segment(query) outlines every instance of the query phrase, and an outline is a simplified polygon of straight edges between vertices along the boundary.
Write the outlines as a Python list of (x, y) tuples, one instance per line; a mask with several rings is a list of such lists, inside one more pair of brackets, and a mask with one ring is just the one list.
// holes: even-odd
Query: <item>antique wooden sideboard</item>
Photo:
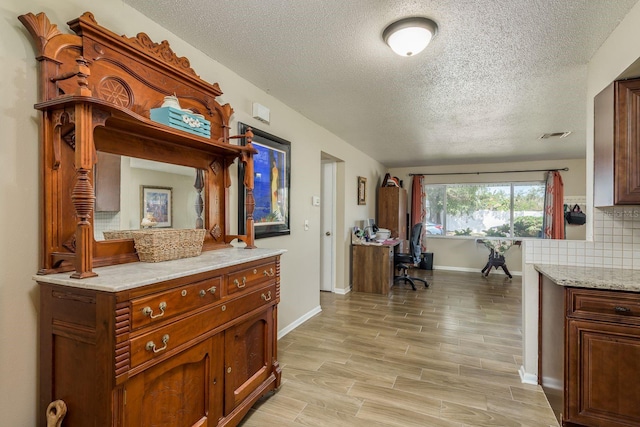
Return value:
[[(91, 12), (67, 23), (75, 34), (61, 32), (43, 13), (21, 15), (19, 19), (33, 37), (39, 69), (39, 98), (34, 107), (42, 113), (40, 137), (42, 182), (41, 267), (35, 279), (40, 284), (40, 369), (39, 426), (46, 425), (45, 412), (51, 401), (63, 400), (68, 408), (63, 426), (236, 426), (258, 398), (279, 387), (281, 372), (277, 359), (277, 305), (280, 299), (280, 256), (285, 251), (255, 248), (253, 233), (253, 159), (252, 132), (236, 137), (229, 135), (229, 121), (234, 109), (215, 100), (222, 93), (218, 85), (205, 82), (194, 72), (186, 58), (177, 56), (166, 41), (155, 43), (143, 32), (132, 38), (116, 34), (98, 25)], [(187, 195), (196, 216), (191, 227), (206, 229), (201, 256), (156, 263), (140, 263), (132, 238), (99, 238), (98, 209), (107, 210), (108, 218), (124, 228), (138, 228), (145, 209), (124, 196), (139, 191), (112, 169), (121, 164), (125, 174), (136, 161), (192, 168), (194, 194)], [(227, 212), (231, 165), (238, 161), (244, 165), (246, 235), (232, 235)], [(188, 117), (197, 116), (210, 124), (210, 134), (196, 134), (150, 120), (151, 112), (173, 95)], [(243, 249), (230, 246), (235, 238), (245, 243)], [(96, 203), (96, 191), (109, 197)], [(232, 141), (239, 137), (246, 137), (245, 146)]]

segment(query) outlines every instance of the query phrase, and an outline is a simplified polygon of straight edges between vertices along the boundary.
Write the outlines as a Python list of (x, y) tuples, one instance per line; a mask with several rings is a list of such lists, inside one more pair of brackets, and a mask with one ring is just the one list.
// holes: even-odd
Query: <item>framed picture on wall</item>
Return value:
[(358, 179), (357, 189), (358, 199), (358, 205), (366, 205), (366, 183), (367, 179), (364, 177), (359, 176)]
[(172, 227), (172, 187), (165, 187), (149, 186), (141, 185), (141, 206), (140, 211), (141, 219), (148, 218), (150, 214), (156, 223), (155, 227)]
[[(254, 137), (251, 145), (259, 152), (254, 155), (254, 191), (255, 207), (253, 215), (256, 239), (290, 234), (290, 197), (291, 146), (290, 142), (255, 128), (251, 127)], [(240, 161), (238, 169), (239, 195), (238, 200), (238, 224), (239, 234), (245, 234), (246, 220), (245, 200), (246, 196), (246, 189), (243, 184), (244, 180), (244, 166)], [(250, 126), (239, 122), (239, 133), (244, 134)], [(245, 146), (246, 142), (243, 137), (240, 142)]]

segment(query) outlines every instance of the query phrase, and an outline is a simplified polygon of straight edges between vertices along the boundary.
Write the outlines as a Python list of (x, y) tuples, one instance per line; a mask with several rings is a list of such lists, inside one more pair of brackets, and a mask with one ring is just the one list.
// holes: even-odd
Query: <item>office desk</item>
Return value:
[(381, 294), (386, 295), (393, 285), (394, 279), (394, 254), (396, 250), (401, 250), (401, 240), (388, 241), (381, 245), (374, 245), (352, 244), (352, 290), (355, 292), (364, 292)]

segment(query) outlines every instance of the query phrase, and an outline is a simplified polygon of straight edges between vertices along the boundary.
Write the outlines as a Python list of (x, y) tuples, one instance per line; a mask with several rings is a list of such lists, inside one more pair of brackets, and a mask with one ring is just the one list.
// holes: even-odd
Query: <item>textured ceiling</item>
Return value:
[[(585, 157), (587, 62), (637, 0), (205, 0), (123, 0), (231, 70), (389, 167), (579, 158)], [(382, 29), (397, 19), (415, 15), (426, 16), (438, 22), (439, 32), (427, 49), (415, 57), (406, 58), (395, 55), (381, 40)], [(538, 140), (542, 133), (572, 131), (571, 135), (562, 139)]]

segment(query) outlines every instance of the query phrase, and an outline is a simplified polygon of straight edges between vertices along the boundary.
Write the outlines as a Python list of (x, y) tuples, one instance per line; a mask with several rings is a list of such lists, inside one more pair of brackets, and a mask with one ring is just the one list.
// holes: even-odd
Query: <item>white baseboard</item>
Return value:
[(523, 366), (522, 365), (519, 369), (519, 373), (521, 380), (521, 382), (527, 384), (538, 385), (538, 379), (537, 375), (531, 374), (526, 372)]
[(351, 287), (344, 289), (334, 289), (334, 293), (338, 294), (339, 295), (345, 295), (350, 292), (351, 292)]
[(319, 304), (317, 307), (311, 310), (284, 328), (278, 331), (278, 339), (280, 339), (299, 326), (308, 320), (312, 317), (321, 312), (322, 310)]
[[(469, 272), (473, 273), (476, 272), (481, 273), (481, 268), (456, 267), (452, 266), (434, 266), (434, 270), (445, 270), (450, 271)], [(522, 271), (509, 271), (514, 276), (522, 276)], [(501, 269), (495, 271), (495, 272), (504, 274), (503, 270)]]

